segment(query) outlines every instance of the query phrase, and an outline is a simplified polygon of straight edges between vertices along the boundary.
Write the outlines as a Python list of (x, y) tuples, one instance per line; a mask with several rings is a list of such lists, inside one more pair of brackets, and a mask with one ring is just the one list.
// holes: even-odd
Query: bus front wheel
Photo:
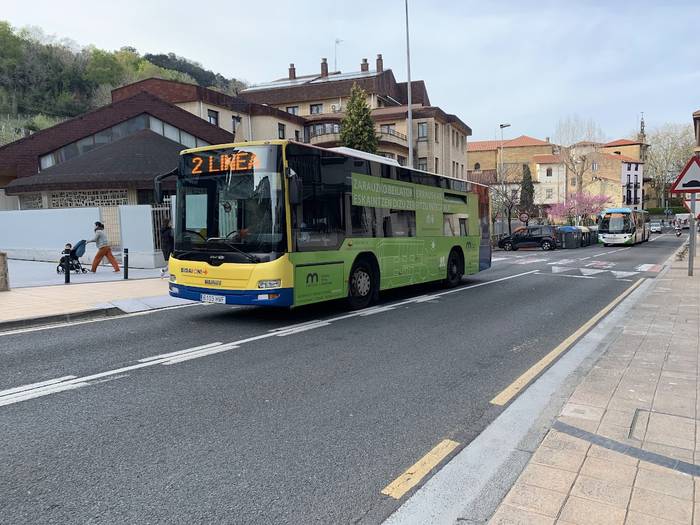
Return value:
[(360, 259), (354, 264), (349, 276), (348, 289), (348, 303), (352, 309), (361, 309), (367, 307), (372, 301), (376, 293), (376, 276), (370, 263), (364, 259)]

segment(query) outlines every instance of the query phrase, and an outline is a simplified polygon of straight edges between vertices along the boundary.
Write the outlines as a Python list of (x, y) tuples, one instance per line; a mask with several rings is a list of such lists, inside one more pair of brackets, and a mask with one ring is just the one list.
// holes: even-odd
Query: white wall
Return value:
[[(9, 258), (43, 261), (58, 261), (65, 244), (69, 242), (73, 244), (82, 239), (91, 239), (94, 235), (94, 222), (100, 220), (100, 213), (98, 208), (71, 208), (67, 209), (55, 209), (0, 211), (0, 251), (6, 252)], [(89, 244), (84, 261), (92, 257), (96, 251), (95, 244)]]
[(134, 206), (119, 206), (120, 225), (122, 240), (122, 248), (129, 249), (129, 266), (136, 268), (155, 268), (165, 265), (162, 253), (154, 248), (153, 235), (152, 210), (150, 205), (136, 205)]
[[(54, 209), (0, 211), (0, 252), (6, 252), (9, 258), (16, 259), (56, 262), (60, 259), (61, 252), (67, 242), (73, 244), (82, 239), (89, 240), (94, 237), (94, 222), (102, 220), (99, 208), (64, 208)], [(164, 266), (162, 253), (154, 248), (151, 207), (147, 205), (119, 205), (119, 215), (122, 243), (122, 247), (129, 248), (130, 255), (129, 266), (136, 268), (155, 268)], [(88, 244), (85, 255), (81, 260), (85, 263), (90, 262), (96, 253), (95, 244)]]
[[(540, 205), (550, 205), (565, 201), (566, 193), (566, 178), (565, 173), (566, 167), (562, 164), (537, 164), (537, 184), (535, 184), (535, 196), (534, 203)], [(546, 174), (548, 168), (552, 168), (552, 175), (548, 177)], [(549, 188), (552, 194), (548, 199), (547, 194)]]
[(19, 198), (16, 196), (10, 196), (6, 195), (5, 190), (0, 190), (0, 210), (19, 210)]

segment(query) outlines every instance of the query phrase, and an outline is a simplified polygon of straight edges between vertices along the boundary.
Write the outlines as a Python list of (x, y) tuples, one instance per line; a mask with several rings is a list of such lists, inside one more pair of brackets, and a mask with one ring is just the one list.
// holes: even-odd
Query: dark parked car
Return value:
[(556, 248), (557, 244), (557, 237), (556, 226), (538, 225), (518, 228), (510, 235), (503, 238), (498, 241), (498, 246), (506, 251), (515, 250), (526, 247), (539, 247), (545, 250), (552, 250)]

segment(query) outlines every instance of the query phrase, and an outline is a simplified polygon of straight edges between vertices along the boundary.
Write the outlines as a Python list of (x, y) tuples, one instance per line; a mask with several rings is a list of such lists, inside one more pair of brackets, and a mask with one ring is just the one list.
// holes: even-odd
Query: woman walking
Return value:
[(97, 248), (97, 252), (93, 261), (91, 270), (94, 274), (103, 258), (106, 257), (114, 269), (114, 272), (120, 272), (120, 268), (118, 263), (112, 252), (106, 235), (104, 232), (104, 224), (99, 221), (95, 222), (95, 236), (92, 240), (86, 241), (89, 243), (95, 243)]

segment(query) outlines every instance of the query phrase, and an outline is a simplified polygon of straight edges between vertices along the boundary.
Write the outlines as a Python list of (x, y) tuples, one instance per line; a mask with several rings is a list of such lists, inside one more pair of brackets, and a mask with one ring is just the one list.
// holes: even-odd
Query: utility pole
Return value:
[(408, 131), (407, 135), (408, 145), (408, 167), (413, 169), (413, 135), (412, 100), (412, 91), (410, 63), (410, 53), (409, 30), (409, 23), (408, 0), (405, 0), (405, 11), (406, 33), (406, 46), (407, 68), (407, 102), (408, 106), (407, 121), (407, 125)]

